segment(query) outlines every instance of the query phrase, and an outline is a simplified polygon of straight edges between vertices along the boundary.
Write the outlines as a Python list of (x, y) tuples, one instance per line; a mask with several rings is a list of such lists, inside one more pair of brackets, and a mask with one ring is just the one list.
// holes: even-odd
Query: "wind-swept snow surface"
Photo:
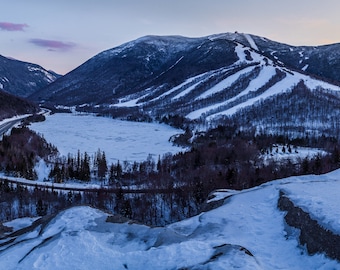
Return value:
[(50, 219), (43, 220), (17, 236), (13, 235), (1, 240), (0, 259), (2, 269), (162, 269), (291, 269), (340, 269), (340, 263), (327, 258), (321, 254), (311, 256), (299, 245), (296, 234), (290, 234), (284, 220), (284, 213), (276, 209), (281, 189), (300, 206), (312, 213), (315, 220), (324, 224), (328, 224), (335, 230), (340, 228), (340, 224), (336, 222), (340, 219), (339, 196), (331, 196), (340, 190), (340, 170), (325, 175), (292, 177), (268, 183), (252, 189), (241, 191), (226, 190), (215, 193), (216, 197), (211, 201), (226, 198), (222, 206), (189, 219), (161, 228), (153, 228), (132, 223), (106, 223), (108, 214), (88, 207), (77, 207), (69, 209)]

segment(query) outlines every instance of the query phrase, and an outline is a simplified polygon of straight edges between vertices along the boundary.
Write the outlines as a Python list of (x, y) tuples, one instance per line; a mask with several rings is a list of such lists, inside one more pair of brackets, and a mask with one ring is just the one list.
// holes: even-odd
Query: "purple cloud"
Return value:
[(76, 46), (76, 44), (69, 42), (65, 42), (53, 40), (39, 39), (30, 39), (30, 41), (29, 42), (37, 46), (47, 48), (51, 51), (66, 51), (70, 50)]
[(7, 22), (0, 22), (0, 28), (1, 30), (10, 31), (24, 31), (25, 28), (30, 27), (26, 24), (19, 24)]

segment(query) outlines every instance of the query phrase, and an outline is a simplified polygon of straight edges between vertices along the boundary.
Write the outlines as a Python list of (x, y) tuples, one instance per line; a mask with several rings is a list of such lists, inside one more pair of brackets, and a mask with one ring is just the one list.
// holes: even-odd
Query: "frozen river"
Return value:
[(175, 153), (183, 150), (183, 148), (173, 146), (169, 139), (174, 134), (182, 133), (184, 131), (162, 124), (154, 123), (134, 122), (124, 121), (90, 115), (79, 115), (74, 114), (58, 113), (46, 117), (46, 121), (31, 124), (30, 128), (38, 133), (43, 135), (46, 140), (56, 146), (61, 154), (67, 156), (68, 152), (75, 155), (79, 149), (81, 153), (87, 152), (89, 155), (93, 155), (99, 149), (105, 152), (108, 163), (119, 161), (141, 161), (145, 160), (150, 153), (156, 161), (159, 155), (161, 156), (168, 152)]

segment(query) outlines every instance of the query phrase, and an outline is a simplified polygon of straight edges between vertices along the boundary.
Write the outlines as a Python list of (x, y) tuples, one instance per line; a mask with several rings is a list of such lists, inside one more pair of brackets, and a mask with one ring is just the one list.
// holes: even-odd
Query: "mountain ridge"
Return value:
[(48, 71), (36, 64), (26, 62), (6, 57), (0, 55), (0, 90), (18, 96), (22, 97), (26, 97), (30, 95), (41, 88), (46, 86), (61, 76), (52, 71)]

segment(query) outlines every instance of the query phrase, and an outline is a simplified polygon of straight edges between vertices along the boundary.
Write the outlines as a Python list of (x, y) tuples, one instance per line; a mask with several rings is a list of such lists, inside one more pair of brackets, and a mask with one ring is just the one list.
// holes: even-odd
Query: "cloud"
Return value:
[(51, 51), (68, 51), (74, 48), (76, 45), (75, 43), (58, 41), (56, 40), (37, 39), (30, 39), (29, 42), (37, 46), (47, 48)]
[(7, 22), (0, 22), (0, 28), (1, 30), (10, 31), (24, 31), (25, 28), (30, 27), (26, 24), (19, 24)]

